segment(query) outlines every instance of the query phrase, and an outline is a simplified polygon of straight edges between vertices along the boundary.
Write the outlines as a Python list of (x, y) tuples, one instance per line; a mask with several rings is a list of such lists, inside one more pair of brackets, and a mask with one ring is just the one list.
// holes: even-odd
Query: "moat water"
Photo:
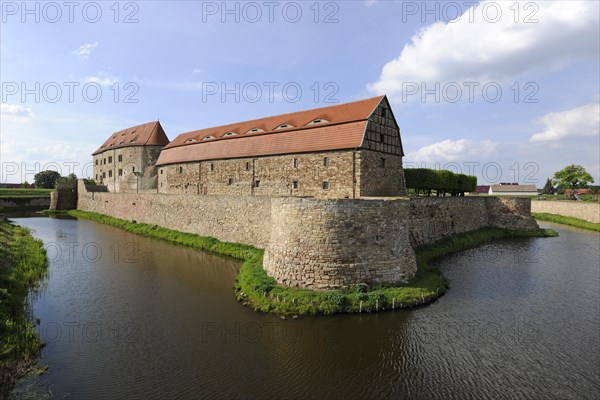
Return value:
[(100, 399), (236, 399), (377, 399), (504, 399), (523, 398), (592, 399), (600, 397), (600, 234), (548, 223), (540, 223), (559, 231), (561, 237), (501, 240), (435, 262), (450, 282), (449, 292), (435, 303), (423, 308), (368, 314), (282, 320), (278, 317), (255, 312), (235, 301), (232, 285), (240, 263), (132, 234), (91, 221), (48, 218), (15, 218), (16, 223), (34, 229), (34, 235), (44, 241), (50, 258), (49, 273), (38, 293), (31, 296), (32, 314), (40, 320), (38, 329), (46, 342), (40, 362), (50, 367), (45, 374), (22, 381), (12, 396), (16, 398)]

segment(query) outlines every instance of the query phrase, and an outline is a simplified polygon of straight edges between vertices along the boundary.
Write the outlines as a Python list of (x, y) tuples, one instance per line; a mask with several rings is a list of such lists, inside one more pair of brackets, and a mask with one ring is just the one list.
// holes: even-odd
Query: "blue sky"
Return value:
[(477, 175), (481, 184), (515, 181), (543, 186), (545, 179), (569, 163), (581, 164), (600, 182), (600, 136), (599, 3), (595, 1), (540, 2), (536, 1), (434, 2), (353, 1), (333, 2), (213, 2), (189, 1), (83, 2), (27, 2), (1, 1), (0, 78), (2, 85), (0, 158), (3, 182), (33, 181), (33, 174), (43, 168), (58, 169), (65, 175), (73, 168), (79, 176), (91, 174), (91, 154), (111, 133), (130, 126), (159, 119), (171, 139), (182, 132), (259, 117), (335, 104), (387, 93), (402, 131), (406, 166), (440, 167)]

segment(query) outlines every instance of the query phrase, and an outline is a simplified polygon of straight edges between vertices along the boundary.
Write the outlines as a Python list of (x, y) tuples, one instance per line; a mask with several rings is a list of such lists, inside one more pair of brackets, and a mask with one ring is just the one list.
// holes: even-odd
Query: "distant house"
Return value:
[[(575, 192), (576, 195), (585, 195), (594, 193), (589, 189), (576, 189)], [(570, 196), (574, 195), (573, 194), (573, 190), (571, 189), (565, 189), (565, 195)]]
[(516, 183), (502, 183), (498, 185), (493, 185), (489, 187), (488, 195), (498, 195), (521, 196), (538, 196), (538, 191), (535, 185), (523, 185)]
[(478, 185), (476, 188), (475, 194), (479, 195), (482, 194), (488, 194), (489, 192), (490, 186), (488, 185)]

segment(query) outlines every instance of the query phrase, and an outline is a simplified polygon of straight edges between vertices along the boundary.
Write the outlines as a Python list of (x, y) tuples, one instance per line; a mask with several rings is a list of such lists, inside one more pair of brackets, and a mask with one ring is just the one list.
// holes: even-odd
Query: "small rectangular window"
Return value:
[(106, 158), (103, 159), (103, 164), (106, 165)]
[(214, 171), (214, 165), (212, 162), (210, 165), (210, 170), (213, 171)]
[(121, 169), (118, 170), (118, 175), (121, 176), (123, 175), (123, 170)]
[(329, 182), (327, 181), (323, 181), (322, 186), (323, 189), (325, 190), (329, 189)]
[(299, 187), (299, 182), (297, 181), (293, 181), (293, 189), (298, 189)]
[(248, 162), (246, 162), (245, 169), (247, 171), (251, 170), (250, 169), (250, 163)]
[(260, 185), (260, 180), (256, 180), (254, 186), (255, 187), (259, 187)]
[(381, 116), (384, 118), (386, 118), (387, 114), (387, 110), (386, 108), (382, 108), (381, 111)]
[(123, 157), (124, 156), (120, 155), (118, 157), (118, 162), (122, 162), (123, 161)]
[(385, 158), (380, 158), (379, 162), (379, 166), (382, 168), (385, 168), (385, 164), (386, 160)]
[(135, 166), (132, 167), (132, 172), (135, 172)]
[(298, 160), (299, 159), (295, 158), (293, 160), (293, 168), (298, 168)]
[(380, 134), (380, 141), (381, 143), (385, 143), (385, 136), (384, 134)]
[(111, 163), (112, 163), (112, 156), (109, 156), (108, 158), (108, 162)]
[(161, 182), (160, 185), (161, 188), (163, 186), (163, 182)]
[(98, 159), (95, 160), (95, 165), (98, 165)]
[(228, 178), (228, 184), (229, 186), (233, 184), (233, 178), (229, 177), (231, 178)]
[(109, 170), (108, 172), (108, 176), (111, 177), (112, 177), (112, 170)]
[(106, 174), (104, 171), (102, 174), (102, 178), (106, 178)]
[(160, 173), (162, 176), (163, 172), (163, 169), (160, 169)]
[(183, 173), (183, 169), (180, 165), (179, 170), (179, 174), (182, 174)]
[(324, 157), (323, 160), (323, 166), (327, 167), (328, 165), (328, 157)]

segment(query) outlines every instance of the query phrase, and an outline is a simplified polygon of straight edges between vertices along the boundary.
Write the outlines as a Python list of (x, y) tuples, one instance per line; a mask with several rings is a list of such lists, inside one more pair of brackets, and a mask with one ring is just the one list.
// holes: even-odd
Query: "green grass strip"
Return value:
[(42, 342), (36, 332), (26, 305), (26, 301), (29, 290), (35, 287), (46, 272), (48, 262), (45, 250), (41, 241), (33, 238), (28, 229), (10, 224), (7, 220), (0, 218), (0, 389), (0, 399), (4, 396), (16, 381), (33, 367)]
[(214, 253), (226, 255), (243, 260), (240, 270), (234, 285), (236, 296), (240, 301), (258, 311), (269, 312), (286, 315), (312, 315), (379, 311), (392, 308), (407, 308), (429, 303), (445, 293), (448, 285), (440, 272), (429, 267), (428, 262), (435, 258), (458, 251), (474, 247), (494, 239), (506, 237), (540, 237), (557, 236), (556, 232), (549, 230), (540, 230), (523, 232), (489, 228), (453, 237), (434, 244), (422, 247), (417, 250), (418, 269), (414, 278), (408, 283), (395, 286), (370, 286), (359, 284), (347, 289), (324, 291), (278, 286), (274, 278), (268, 276), (263, 267), (263, 250), (248, 245), (221, 242), (216, 239), (172, 230), (153, 225), (131, 222), (95, 213), (76, 210), (67, 212), (72, 216), (88, 219), (118, 227), (131, 232)]
[(533, 217), (538, 220), (553, 222), (561, 224), (568, 225), (584, 229), (600, 232), (600, 223), (596, 223), (583, 220), (577, 218), (547, 213), (532, 213)]

